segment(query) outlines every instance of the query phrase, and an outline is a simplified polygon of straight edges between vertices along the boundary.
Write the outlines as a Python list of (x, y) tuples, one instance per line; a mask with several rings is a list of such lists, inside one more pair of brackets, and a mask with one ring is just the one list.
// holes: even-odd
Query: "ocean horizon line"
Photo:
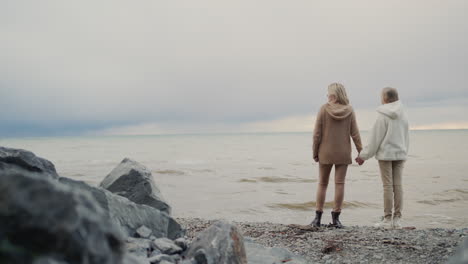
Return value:
[[(57, 138), (101, 138), (124, 137), (154, 137), (187, 136), (222, 136), (245, 135), (269, 135), (292, 134), (312, 134), (314, 131), (254, 131), (252, 132), (204, 132), (170, 133), (148, 134), (92, 134), (60, 135), (47, 135), (13, 136), (0, 136), (0, 140), (3, 139), (18, 139)], [(445, 132), (468, 131), (468, 129), (449, 129), (410, 129), (411, 132), (436, 132), (438, 131)], [(367, 133), (371, 130), (360, 130), (361, 133)]]

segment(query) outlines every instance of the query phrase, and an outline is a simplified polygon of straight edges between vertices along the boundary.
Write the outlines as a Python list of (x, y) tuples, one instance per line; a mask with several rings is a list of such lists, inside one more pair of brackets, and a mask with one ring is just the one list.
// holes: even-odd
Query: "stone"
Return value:
[(184, 238), (179, 238), (175, 240), (174, 239), (174, 243), (178, 246), (183, 250), (186, 250), (188, 247), (188, 243), (186, 239)]
[(194, 259), (197, 264), (208, 264), (208, 259), (206, 251), (204, 249), (200, 249), (196, 251), (194, 255)]
[(142, 226), (136, 230), (136, 233), (138, 237), (145, 238), (149, 238), (151, 236), (152, 232), (150, 229), (145, 226)]
[(153, 264), (158, 264), (162, 261), (167, 261), (171, 263), (173, 263), (173, 259), (170, 255), (164, 254), (160, 254), (149, 258), (148, 261)]
[(125, 255), (123, 258), (122, 264), (150, 264), (150, 261), (149, 263), (148, 259), (140, 257), (141, 256), (137, 256), (130, 254), (125, 254)]
[[(41, 172), (36, 171), (31, 173), (26, 170), (13, 169), (9, 171), (1, 170), (0, 178), (0, 256), (4, 258), (2, 263), (9, 263), (8, 259), (14, 259), (22, 255), (24, 261), (18, 263), (31, 263), (38, 258), (45, 257), (46, 263), (53, 263), (53, 259), (71, 263), (104, 264), (121, 263), (124, 250), (123, 239), (115, 225), (110, 222), (106, 214), (92, 196), (87, 192), (72, 189), (57, 182), (46, 175), (37, 175)], [(52, 259), (46, 258), (52, 255)]]
[(229, 223), (222, 221), (218, 221), (203, 231), (198, 234), (184, 255), (188, 259), (195, 259), (199, 263), (214, 264), (218, 263), (233, 264), (247, 264), (247, 259), (244, 244), (244, 240), (241, 234), (235, 226)]
[(152, 251), (149, 257), (150, 258), (163, 254), (159, 249), (155, 249), (151, 247), (149, 248), (152, 248)]
[(156, 249), (160, 250), (163, 254), (167, 254), (169, 255), (176, 254), (182, 252), (182, 248), (181, 248), (175, 244), (172, 240), (165, 238), (159, 238), (151, 242), (151, 246)]
[(34, 260), (33, 264), (67, 264), (67, 263), (63, 261), (57, 260), (55, 258), (51, 257), (39, 257)]
[(171, 206), (166, 202), (154, 181), (152, 174), (146, 167), (139, 163), (130, 159), (126, 158), (107, 175), (99, 186), (121, 196), (125, 197), (138, 204), (147, 205), (167, 213), (171, 213)]
[[(248, 263), (251, 264), (270, 264), (274, 263), (303, 264), (309, 263), (303, 258), (294, 254), (287, 249), (274, 247), (272, 248), (261, 245), (255, 242), (251, 238), (246, 238), (244, 241)], [(324, 255), (324, 261), (328, 255)]]
[(123, 234), (127, 236), (136, 236), (136, 230), (143, 225), (150, 229), (152, 231), (152, 235), (159, 238), (164, 237), (175, 239), (184, 236), (184, 231), (178, 223), (170, 216), (168, 214), (149, 206), (136, 204), (126, 198), (112, 193), (102, 188), (94, 187), (84, 182), (62, 177), (58, 181), (73, 188), (84, 190), (92, 194), (106, 212), (111, 221), (116, 224)]
[(178, 264), (197, 264), (195, 260), (183, 260)]
[(460, 244), (457, 249), (457, 250), (453, 256), (451, 257), (447, 263), (447, 264), (451, 264), (468, 263), (468, 237), (466, 237)]
[(176, 254), (172, 255), (171, 254), (172, 261), (176, 263), (180, 262), (182, 259), (182, 257), (180, 255)]
[(59, 177), (56, 171), (55, 167), (53, 163), (43, 158), (37, 156), (33, 153), (26, 150), (0, 147), (0, 172), (8, 170), (10, 171), (15, 169), (21, 171), (21, 170), (36, 174), (45, 177), (56, 179)]
[(129, 242), (127, 242), (125, 246), (126, 246), (127, 252), (131, 253), (133, 255), (146, 258), (148, 257), (148, 253), (151, 251), (150, 240), (146, 239), (133, 239), (133, 241)]

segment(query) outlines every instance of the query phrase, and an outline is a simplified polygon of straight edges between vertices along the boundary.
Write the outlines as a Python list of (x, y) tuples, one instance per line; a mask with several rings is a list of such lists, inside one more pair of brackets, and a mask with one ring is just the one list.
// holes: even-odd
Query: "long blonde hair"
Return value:
[(349, 100), (345, 89), (343, 85), (339, 83), (333, 83), (328, 86), (328, 93), (331, 95), (335, 95), (337, 103), (344, 105), (348, 105), (349, 104)]

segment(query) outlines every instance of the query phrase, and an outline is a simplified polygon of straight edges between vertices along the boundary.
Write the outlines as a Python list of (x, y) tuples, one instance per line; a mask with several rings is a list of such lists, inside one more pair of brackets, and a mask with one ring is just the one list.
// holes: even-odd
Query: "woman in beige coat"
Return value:
[(348, 165), (352, 164), (351, 153), (351, 143), (350, 138), (352, 138), (358, 152), (362, 150), (362, 145), (354, 111), (350, 104), (344, 86), (338, 83), (333, 83), (328, 86), (328, 103), (322, 106), (317, 116), (313, 139), (313, 152), (314, 160), (319, 163), (319, 181), (316, 200), (316, 215), (311, 225), (318, 227), (321, 225), (321, 220), (330, 174), (334, 165), (335, 169), (335, 187), (334, 208), (332, 212), (332, 225), (338, 228), (342, 227), (339, 217), (344, 198), (344, 187), (346, 174)]

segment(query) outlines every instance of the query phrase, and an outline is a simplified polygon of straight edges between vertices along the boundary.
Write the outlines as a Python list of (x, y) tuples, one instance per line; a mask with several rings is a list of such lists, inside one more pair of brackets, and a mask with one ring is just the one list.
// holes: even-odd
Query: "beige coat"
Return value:
[(324, 164), (352, 164), (351, 151), (351, 146), (350, 137), (352, 138), (358, 152), (362, 151), (362, 147), (360, 135), (356, 120), (355, 114), (353, 108), (349, 105), (345, 105), (328, 103), (322, 106), (317, 116), (313, 139), (313, 156), (319, 158), (319, 163)]

